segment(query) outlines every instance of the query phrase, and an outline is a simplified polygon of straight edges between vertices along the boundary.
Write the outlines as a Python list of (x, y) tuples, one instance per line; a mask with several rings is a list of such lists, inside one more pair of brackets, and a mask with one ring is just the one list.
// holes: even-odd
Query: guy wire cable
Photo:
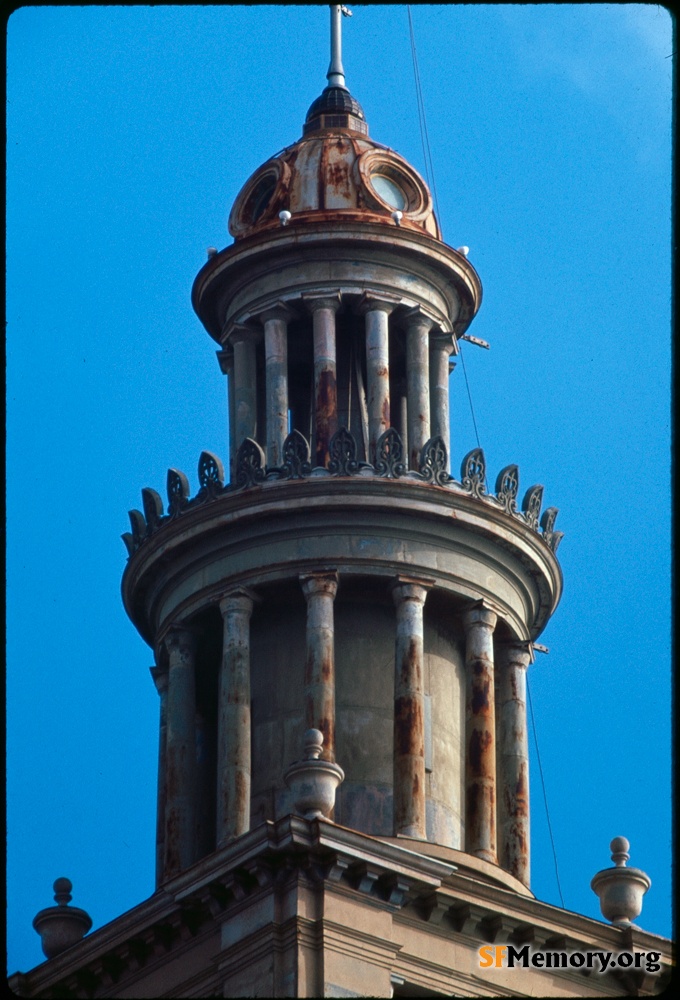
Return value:
[(538, 742), (532, 701), (528, 677), (527, 678), (527, 690), (528, 700), (532, 724), (532, 728), (542, 788), (549, 835), (552, 849), (556, 878), (557, 886), (562, 908), (566, 909), (561, 888), (558, 868), (557, 857), (548, 806), (547, 796), (543, 772)]
[[(410, 5), (407, 5), (410, 39), (419, 118), (419, 122), (425, 165), (426, 181), (430, 185), (430, 178), (437, 218), (441, 219), (436, 188), (435, 177), (425, 113), (424, 102), (419, 74), (415, 38)], [(547, 795), (536, 731), (536, 727), (530, 690), (527, 677), (527, 691), (535, 745), (550, 839), (554, 863), (557, 886), (562, 908), (566, 908), (564, 902), (559, 875), (556, 851), (548, 807)], [(460, 355), (477, 445), (481, 450), (481, 446), (464, 358), (464, 353), (461, 347)]]
[[(407, 5), (410, 38), (420, 129), (427, 184), (432, 187), (437, 218), (441, 220), (430, 144), (426, 121), (424, 103), (419, 73), (415, 38), (410, 5)], [(481, 449), (481, 445), (471, 394), (464, 358), (464, 353), (461, 347), (460, 354), (466, 387), (476, 439), (477, 447)], [(485, 484), (488, 491), (488, 484), (485, 476)]]

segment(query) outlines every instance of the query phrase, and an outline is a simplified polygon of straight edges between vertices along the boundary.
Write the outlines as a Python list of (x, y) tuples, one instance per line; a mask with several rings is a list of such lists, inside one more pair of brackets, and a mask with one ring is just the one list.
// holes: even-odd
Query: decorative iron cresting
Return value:
[(555, 553), (564, 533), (554, 530), (558, 509), (550, 506), (541, 514), (543, 486), (534, 484), (524, 495), (520, 511), (516, 510), (520, 475), (517, 465), (507, 465), (497, 476), (494, 496), (488, 493), (486, 485), (486, 461), (482, 448), (471, 450), (462, 461), (460, 483), (447, 472), (448, 458), (445, 443), (439, 435), (428, 440), (421, 450), (418, 470), (408, 470), (404, 460), (404, 446), (399, 434), (393, 427), (386, 430), (377, 441), (375, 465), (360, 460), (357, 441), (344, 426), (334, 434), (329, 445), (330, 460), (327, 468), (312, 466), (310, 444), (298, 430), (293, 430), (284, 441), (282, 466), (267, 467), (265, 453), (255, 440), (247, 437), (239, 447), (236, 457), (233, 483), (225, 484), (223, 467), (219, 458), (208, 451), (201, 452), (198, 465), (199, 491), (191, 499), (188, 480), (182, 472), (170, 468), (167, 479), (168, 509), (164, 516), (161, 496), (151, 488), (142, 489), (143, 513), (136, 509), (129, 512), (131, 531), (123, 534), (122, 538), (130, 556), (165, 523), (196, 507), (213, 501), (223, 494), (248, 490), (270, 481), (297, 480), (312, 477), (350, 477), (359, 475), (387, 479), (411, 479), (471, 496), (486, 504), (501, 508), (505, 514), (525, 523), (538, 532), (551, 550)]
[(375, 470), (378, 476), (388, 478), (397, 478), (404, 475), (408, 470), (404, 462), (404, 452), (403, 443), (399, 434), (394, 428), (388, 428), (379, 438), (376, 444), (376, 457)]

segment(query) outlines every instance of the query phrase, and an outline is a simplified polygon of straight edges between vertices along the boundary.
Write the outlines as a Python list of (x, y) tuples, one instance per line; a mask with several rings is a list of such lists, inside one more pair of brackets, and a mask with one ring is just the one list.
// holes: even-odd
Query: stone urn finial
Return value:
[(602, 870), (595, 874), (591, 882), (591, 888), (598, 895), (603, 916), (613, 924), (620, 927), (631, 927), (633, 919), (641, 914), (643, 897), (652, 884), (650, 878), (640, 869), (626, 867), (630, 845), (625, 837), (616, 837), (609, 843), (615, 867)]
[(55, 957), (82, 939), (92, 926), (92, 920), (85, 910), (67, 905), (72, 898), (71, 894), (72, 884), (68, 878), (58, 878), (53, 885), (55, 902), (59, 905), (44, 909), (38, 912), (33, 921), (33, 927), (40, 936), (43, 952), (48, 959)]
[(330, 817), (335, 803), (335, 794), (338, 786), (344, 779), (344, 772), (340, 766), (330, 761), (319, 759), (323, 746), (323, 735), (318, 729), (310, 729), (304, 735), (304, 760), (293, 763), (284, 774), (284, 779), (294, 796), (294, 809), (308, 819), (323, 819), (331, 823)]

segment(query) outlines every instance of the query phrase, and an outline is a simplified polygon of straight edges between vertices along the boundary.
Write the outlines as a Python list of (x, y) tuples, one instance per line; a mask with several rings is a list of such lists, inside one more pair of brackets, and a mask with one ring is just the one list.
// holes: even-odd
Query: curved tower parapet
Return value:
[(155, 677), (162, 705), (158, 839), (159, 884), (262, 823), (296, 811), (286, 776), (309, 729), (323, 734), (322, 760), (340, 765), (345, 776), (336, 793), (333, 822), (379, 839), (403, 838), (418, 851), (473, 868), (480, 878), (529, 892), (529, 814), (525, 674), (535, 642), (559, 602), (562, 580), (556, 557), (555, 507), (541, 512), (543, 487), (536, 485), (520, 494), (517, 466), (504, 467), (490, 492), (482, 449), (465, 453), (458, 480), (450, 473), (449, 454), (466, 450), (450, 431), (449, 370), (459, 342), (481, 305), (481, 281), (464, 253), (444, 244), (426, 183), (402, 157), (369, 138), (363, 111), (345, 85), (338, 52), (326, 88), (309, 109), (302, 138), (255, 170), (236, 199), (228, 221), (234, 243), (210, 256), (193, 283), (193, 306), (214, 341), (229, 388), (228, 464), (204, 451), (199, 460), (196, 490), (179, 470), (168, 471), (167, 506), (155, 489), (143, 490), (143, 511), (132, 511), (123, 594), (127, 612), (156, 655)]

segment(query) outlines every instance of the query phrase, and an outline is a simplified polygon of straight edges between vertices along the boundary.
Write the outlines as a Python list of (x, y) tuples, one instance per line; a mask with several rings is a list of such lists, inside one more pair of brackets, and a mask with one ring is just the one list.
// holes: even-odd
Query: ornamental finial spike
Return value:
[(309, 820), (318, 819), (332, 822), (331, 817), (334, 808), (336, 790), (344, 779), (344, 772), (340, 766), (330, 761), (319, 759), (323, 748), (323, 735), (320, 730), (313, 728), (306, 731), (303, 740), (303, 760), (293, 763), (284, 774), (284, 779), (292, 794), (292, 802), (297, 814)]
[(615, 837), (610, 844), (611, 856), (616, 866), (596, 873), (591, 882), (591, 888), (599, 897), (601, 911), (606, 920), (619, 927), (635, 926), (631, 922), (641, 914), (643, 897), (652, 884), (650, 879), (641, 869), (625, 867), (629, 857), (630, 844), (625, 837)]
[(351, 12), (344, 5), (330, 5), (331, 23), (331, 60), (327, 74), (328, 86), (346, 88), (344, 69), (342, 63), (342, 43), (341, 20), (342, 16), (352, 16)]
[(72, 885), (69, 879), (62, 877), (55, 880), (53, 887), (56, 905), (39, 911), (33, 921), (33, 927), (40, 936), (44, 955), (49, 959), (55, 957), (82, 940), (92, 926), (92, 920), (85, 910), (70, 906)]

